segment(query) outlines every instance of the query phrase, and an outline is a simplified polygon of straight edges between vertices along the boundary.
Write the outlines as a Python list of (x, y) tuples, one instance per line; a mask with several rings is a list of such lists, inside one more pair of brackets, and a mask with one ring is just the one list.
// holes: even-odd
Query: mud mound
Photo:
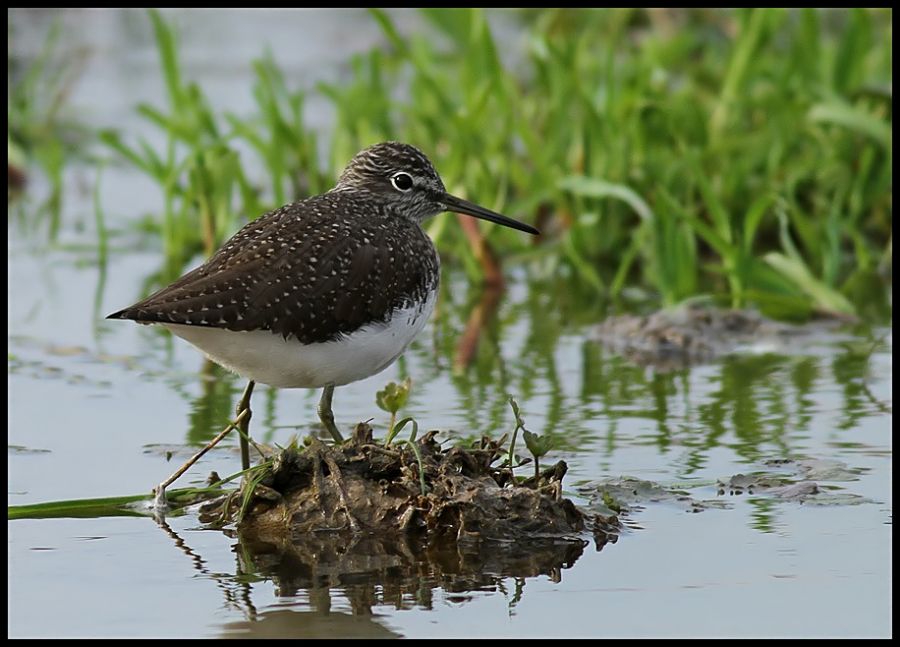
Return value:
[[(568, 467), (562, 461), (525, 482), (514, 481), (509, 468), (493, 465), (505, 452), (498, 442), (483, 438), (475, 448), (442, 448), (431, 431), (412, 445), (407, 443), (385, 447), (373, 441), (371, 426), (360, 422), (352, 439), (340, 446), (328, 446), (315, 439), (305, 448), (289, 447), (268, 464), (257, 468), (260, 472), (244, 486), (254, 488), (243, 506), (239, 497), (232, 496), (206, 504), (201, 511), (202, 520), (237, 520), (240, 535), (281, 544), (281, 537), (296, 537), (324, 531), (428, 536), (428, 541), (478, 542), (484, 540), (507, 541), (566, 538), (582, 542), (576, 536), (594, 523), (562, 495), (562, 480)], [(604, 534), (611, 528), (607, 520), (604, 524)]]

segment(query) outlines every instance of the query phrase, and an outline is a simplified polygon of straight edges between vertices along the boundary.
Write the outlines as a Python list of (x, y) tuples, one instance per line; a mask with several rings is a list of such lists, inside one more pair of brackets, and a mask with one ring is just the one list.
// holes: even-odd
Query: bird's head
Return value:
[(396, 142), (385, 142), (368, 147), (357, 154), (348, 164), (342, 173), (333, 191), (358, 192), (387, 205), (398, 214), (419, 222), (445, 211), (452, 211), (480, 218), (533, 234), (539, 233), (535, 228), (502, 215), (447, 193), (443, 182), (429, 159), (418, 149), (408, 144)]

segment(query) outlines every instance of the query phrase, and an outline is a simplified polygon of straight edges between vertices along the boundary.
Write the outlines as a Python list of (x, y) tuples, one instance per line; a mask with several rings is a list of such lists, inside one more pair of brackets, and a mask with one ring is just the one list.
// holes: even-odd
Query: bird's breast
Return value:
[(394, 310), (388, 320), (368, 323), (331, 341), (304, 344), (292, 337), (288, 337), (265, 330), (235, 331), (220, 328), (173, 324), (161, 324), (166, 328), (204, 352), (211, 360), (248, 379), (280, 388), (318, 388), (330, 384), (339, 386), (360, 380), (381, 372), (397, 359), (424, 327), (433, 311), (437, 297), (436, 285), (422, 300)]

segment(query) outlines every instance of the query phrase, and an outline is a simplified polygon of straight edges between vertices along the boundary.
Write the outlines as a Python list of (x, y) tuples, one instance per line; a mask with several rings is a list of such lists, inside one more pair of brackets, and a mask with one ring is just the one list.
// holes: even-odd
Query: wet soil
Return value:
[(503, 463), (506, 451), (499, 441), (482, 438), (475, 447), (441, 447), (434, 430), (412, 444), (404, 442), (386, 447), (373, 441), (371, 426), (360, 422), (352, 438), (340, 446), (329, 446), (314, 438), (305, 447), (289, 446), (266, 464), (244, 485), (253, 491), (221, 498), (201, 507), (201, 519), (207, 522), (237, 522), (237, 530), (243, 542), (280, 546), (277, 552), (292, 552), (288, 547), (317, 535), (401, 537), (417, 546), (461, 545), (478, 546), (490, 542), (538, 542), (583, 544), (586, 531), (593, 531), (599, 547), (614, 537), (618, 520), (587, 514), (562, 495), (562, 480), (568, 468), (563, 460), (542, 472), (538, 478), (516, 479)]

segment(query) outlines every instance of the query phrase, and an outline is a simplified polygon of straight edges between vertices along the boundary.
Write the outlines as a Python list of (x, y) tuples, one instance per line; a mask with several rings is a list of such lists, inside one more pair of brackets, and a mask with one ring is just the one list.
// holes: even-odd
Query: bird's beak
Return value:
[(439, 202), (445, 206), (447, 211), (457, 212), (496, 223), (508, 227), (535, 235), (540, 233), (536, 228), (513, 219), (507, 217), (475, 204), (457, 197), (445, 193), (439, 198)]

